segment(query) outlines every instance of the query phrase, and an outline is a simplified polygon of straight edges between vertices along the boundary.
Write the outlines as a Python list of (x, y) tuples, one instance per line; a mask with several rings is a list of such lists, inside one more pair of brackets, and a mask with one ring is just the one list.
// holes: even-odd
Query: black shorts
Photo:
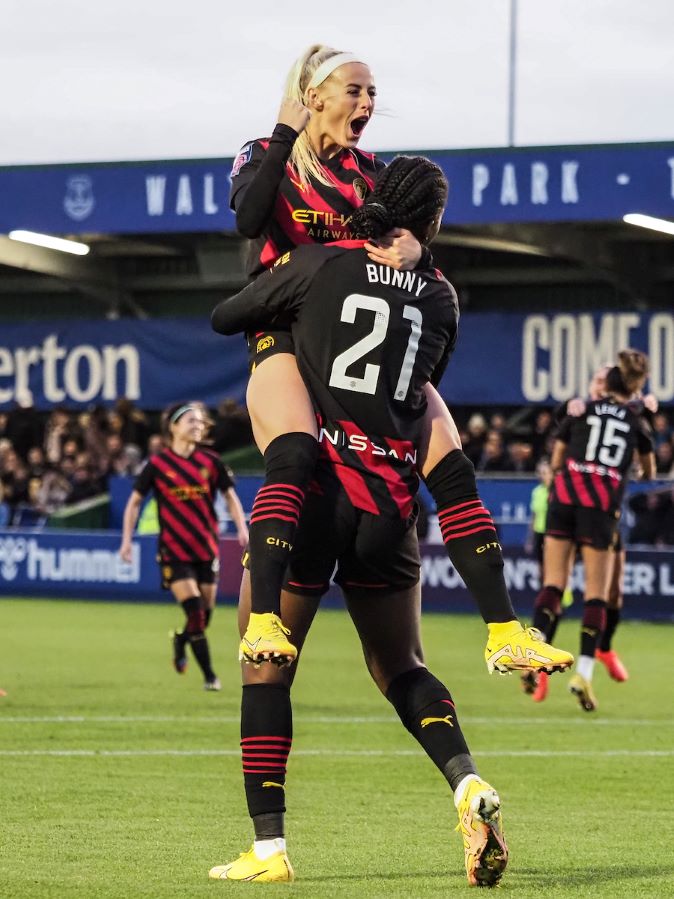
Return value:
[(168, 590), (175, 581), (186, 579), (194, 579), (199, 584), (215, 584), (219, 571), (219, 557), (211, 560), (196, 560), (186, 561), (167, 558), (160, 558), (161, 582), (162, 589)]
[(320, 597), (329, 589), (331, 578), (343, 589), (352, 593), (359, 590), (396, 592), (416, 585), (420, 578), (420, 559), (416, 525), (417, 511), (405, 520), (376, 515), (355, 508), (340, 487), (321, 494), (307, 493), (283, 588), (292, 593)]
[(545, 534), (540, 532), (533, 532), (533, 555), (541, 566), (543, 565), (544, 555), (544, 544)]
[(598, 550), (606, 550), (612, 546), (617, 525), (617, 520), (614, 514), (602, 510), (558, 503), (554, 502), (549, 504), (546, 523), (546, 535), (555, 538), (569, 540), (581, 546), (589, 546)]
[(256, 366), (269, 357), (282, 353), (296, 354), (292, 334), (289, 330), (269, 331), (249, 332), (246, 336), (248, 350), (249, 372), (252, 373)]

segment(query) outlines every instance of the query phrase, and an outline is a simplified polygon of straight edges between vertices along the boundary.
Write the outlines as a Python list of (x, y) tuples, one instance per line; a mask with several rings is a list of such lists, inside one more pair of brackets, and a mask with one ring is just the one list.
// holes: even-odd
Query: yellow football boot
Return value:
[(506, 623), (492, 623), (488, 625), (489, 634), (485, 654), (485, 659), (490, 675), (495, 671), (503, 675), (514, 671), (544, 671), (551, 673), (569, 668), (574, 663), (574, 657), (568, 652), (560, 650), (545, 642), (542, 633), (536, 628), (523, 628), (519, 621), (514, 620)]
[(569, 691), (577, 698), (582, 709), (589, 712), (597, 709), (597, 701), (592, 689), (591, 683), (578, 674), (574, 674), (569, 682), (568, 687)]
[(297, 658), (297, 648), (288, 641), (287, 637), (290, 633), (289, 629), (285, 628), (278, 616), (273, 613), (251, 613), (248, 625), (239, 647), (239, 660), (257, 665), (267, 661), (282, 667), (290, 664)]
[(295, 874), (285, 851), (278, 851), (265, 859), (259, 859), (253, 847), (246, 852), (241, 853), (238, 859), (228, 864), (215, 866), (209, 870), (209, 878), (216, 880), (231, 880), (255, 882), (292, 882)]
[(508, 862), (508, 849), (503, 835), (499, 795), (489, 784), (479, 778), (468, 782), (457, 805), (459, 824), (456, 829), (461, 833), (464, 848), (465, 866), (468, 882), (475, 886), (494, 886), (499, 883)]

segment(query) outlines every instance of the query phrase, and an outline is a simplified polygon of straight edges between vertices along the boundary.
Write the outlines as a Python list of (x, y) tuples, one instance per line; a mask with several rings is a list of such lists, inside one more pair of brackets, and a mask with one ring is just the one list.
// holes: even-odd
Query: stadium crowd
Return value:
[[(0, 412), (0, 527), (38, 525), (63, 508), (106, 493), (109, 476), (136, 476), (148, 458), (164, 446), (157, 416), (143, 411), (126, 398), (120, 398), (112, 408), (97, 406), (80, 413), (58, 407), (45, 416), (30, 406), (22, 405), (9, 412)], [(210, 423), (209, 444), (220, 453), (251, 444), (252, 436), (247, 412), (230, 399), (224, 399), (214, 414), (207, 417)]]
[[(143, 411), (123, 397), (112, 407), (95, 406), (81, 413), (58, 407), (46, 415), (29, 406), (18, 406), (10, 412), (0, 412), (0, 527), (36, 525), (63, 508), (105, 493), (109, 475), (136, 476), (149, 456), (159, 451), (163, 445), (158, 414)], [(551, 456), (555, 427), (552, 409), (544, 407), (485, 412), (465, 410), (454, 410), (464, 450), (479, 474), (533, 475), (540, 460)], [(674, 545), (674, 488), (645, 492), (629, 501), (636, 520), (629, 538), (633, 543)], [(207, 416), (210, 423), (208, 442), (220, 454), (253, 444), (249, 413), (229, 397)], [(674, 478), (674, 426), (669, 411), (659, 411), (653, 419), (658, 479)]]

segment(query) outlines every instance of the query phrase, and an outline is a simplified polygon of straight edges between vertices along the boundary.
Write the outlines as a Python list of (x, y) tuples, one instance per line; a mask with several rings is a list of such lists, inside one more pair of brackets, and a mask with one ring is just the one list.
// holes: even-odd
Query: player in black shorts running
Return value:
[[(597, 705), (591, 683), (598, 640), (605, 627), (609, 568), (609, 552), (614, 539), (622, 497), (635, 453), (638, 457), (641, 475), (645, 479), (651, 478), (655, 469), (651, 438), (643, 421), (630, 402), (635, 386), (620, 366), (612, 366), (606, 374), (606, 392), (603, 398), (587, 402), (585, 413), (579, 417), (567, 416), (560, 425), (551, 463), (556, 473), (552, 485), (546, 525), (545, 552), (545, 585), (535, 602), (534, 625), (548, 636), (559, 615), (561, 596), (567, 580), (570, 562), (579, 545), (585, 569), (585, 602), (581, 630), (581, 650), (575, 674), (568, 686), (584, 710), (593, 711)], [(648, 371), (645, 354), (638, 354), (641, 359), (639, 376), (642, 384)]]
[(125, 561), (131, 561), (133, 533), (144, 497), (153, 489), (157, 501), (160, 527), (159, 540), (159, 560), (163, 587), (170, 590), (183, 609), (187, 620), (184, 630), (173, 634), (173, 660), (176, 671), (182, 674), (187, 668), (186, 645), (190, 645), (204, 677), (204, 689), (214, 691), (220, 690), (220, 682), (212, 669), (208, 641), (205, 633), (215, 607), (219, 566), (218, 525), (214, 504), (218, 490), (223, 494), (242, 546), (246, 544), (248, 535), (242, 506), (234, 489), (231, 473), (216, 454), (199, 446), (206, 430), (201, 404), (185, 403), (172, 406), (163, 415), (164, 430), (169, 440), (169, 446), (150, 458), (138, 476), (124, 512), (123, 532), (120, 554)]

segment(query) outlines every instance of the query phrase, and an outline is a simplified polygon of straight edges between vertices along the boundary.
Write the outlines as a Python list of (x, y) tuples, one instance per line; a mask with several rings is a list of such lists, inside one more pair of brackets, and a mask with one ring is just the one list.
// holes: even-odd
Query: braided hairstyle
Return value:
[(427, 239), (430, 226), (443, 210), (448, 196), (448, 183), (441, 169), (434, 163), (424, 157), (397, 156), (378, 176), (374, 189), (363, 205), (354, 212), (349, 223), (350, 230), (355, 237), (377, 239), (395, 227), (409, 229), (423, 244)]

